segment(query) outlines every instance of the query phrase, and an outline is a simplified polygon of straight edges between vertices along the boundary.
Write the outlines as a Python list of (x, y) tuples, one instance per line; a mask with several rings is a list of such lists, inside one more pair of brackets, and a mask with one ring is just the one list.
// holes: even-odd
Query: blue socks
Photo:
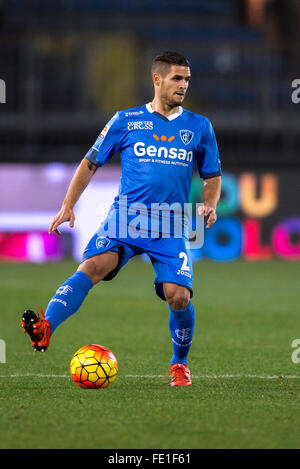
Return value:
[[(89, 277), (81, 271), (77, 271), (68, 279), (64, 283), (57, 291), (49, 303), (45, 313), (45, 319), (49, 321), (51, 325), (51, 332), (53, 333), (57, 327), (71, 315), (75, 313), (80, 307), (93, 285)], [(194, 329), (195, 319), (195, 312), (191, 300), (184, 310), (174, 310), (169, 306), (170, 312), (169, 325), (173, 346), (173, 355), (171, 361), (171, 366), (175, 363), (181, 363), (187, 366), (187, 357), (191, 346)]]
[(190, 301), (186, 308), (182, 310), (174, 310), (169, 306), (170, 311), (169, 326), (170, 331), (172, 339), (173, 347), (173, 355), (171, 361), (171, 366), (175, 363), (181, 363), (187, 366), (187, 357), (191, 346), (194, 329), (195, 319), (195, 311), (192, 302)]
[(45, 319), (49, 321), (51, 325), (51, 332), (53, 333), (57, 327), (61, 323), (78, 310), (93, 285), (89, 277), (81, 271), (77, 271), (76, 273), (64, 282), (50, 301), (45, 313)]

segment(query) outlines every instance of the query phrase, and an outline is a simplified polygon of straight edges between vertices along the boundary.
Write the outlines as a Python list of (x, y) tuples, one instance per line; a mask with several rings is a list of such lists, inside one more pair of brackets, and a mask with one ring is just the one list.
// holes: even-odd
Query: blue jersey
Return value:
[(127, 206), (138, 203), (143, 205), (150, 209), (155, 204), (180, 204), (182, 208), (188, 201), (192, 178), (196, 162), (201, 179), (210, 178), (221, 174), (219, 154), (216, 140), (212, 125), (206, 117), (186, 110), (180, 107), (178, 112), (166, 117), (154, 111), (149, 103), (143, 106), (117, 112), (104, 128), (86, 155), (87, 159), (98, 166), (104, 165), (116, 152), (120, 151), (121, 157), (121, 177), (119, 191), (114, 201), (114, 207), (118, 210), (125, 195)]

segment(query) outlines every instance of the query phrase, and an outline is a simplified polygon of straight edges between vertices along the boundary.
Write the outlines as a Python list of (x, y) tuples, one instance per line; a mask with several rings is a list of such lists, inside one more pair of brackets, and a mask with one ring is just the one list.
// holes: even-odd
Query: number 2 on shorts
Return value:
[(181, 268), (181, 270), (187, 271), (191, 270), (190, 269), (188, 265), (188, 258), (186, 253), (184, 252), (180, 252), (179, 254), (179, 258), (183, 258), (183, 262)]

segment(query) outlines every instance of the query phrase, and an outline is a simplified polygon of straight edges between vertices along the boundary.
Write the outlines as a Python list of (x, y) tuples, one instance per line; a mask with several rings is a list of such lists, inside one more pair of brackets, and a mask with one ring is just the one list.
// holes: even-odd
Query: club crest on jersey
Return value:
[(186, 145), (188, 145), (191, 141), (193, 139), (194, 133), (192, 131), (188, 130), (180, 130), (180, 135), (182, 142)]

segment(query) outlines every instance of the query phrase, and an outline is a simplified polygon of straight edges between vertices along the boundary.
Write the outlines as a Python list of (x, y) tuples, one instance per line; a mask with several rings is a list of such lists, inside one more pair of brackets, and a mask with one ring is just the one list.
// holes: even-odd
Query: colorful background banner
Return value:
[[(56, 261), (68, 256), (79, 260), (86, 243), (106, 214), (117, 192), (120, 175), (120, 167), (105, 167), (98, 171), (75, 207), (76, 223), (74, 231), (66, 224), (62, 225), (63, 236), (48, 235), (47, 230), (50, 223), (60, 206), (76, 165), (54, 164), (45, 165), (24, 165), (4, 164), (0, 165), (0, 185), (1, 189), (0, 210), (0, 260), (17, 262), (28, 261), (33, 262)], [(275, 257), (288, 260), (300, 260), (300, 211), (296, 204), (298, 172), (292, 171), (270, 172), (239, 172), (224, 173), (222, 193), (218, 209), (218, 219), (215, 225), (205, 232), (203, 248), (191, 251), (194, 261), (200, 261), (203, 257), (216, 261), (231, 261), (241, 257), (250, 261), (266, 260)], [(201, 199), (203, 181), (195, 174), (192, 184), (189, 201), (195, 206)]]

